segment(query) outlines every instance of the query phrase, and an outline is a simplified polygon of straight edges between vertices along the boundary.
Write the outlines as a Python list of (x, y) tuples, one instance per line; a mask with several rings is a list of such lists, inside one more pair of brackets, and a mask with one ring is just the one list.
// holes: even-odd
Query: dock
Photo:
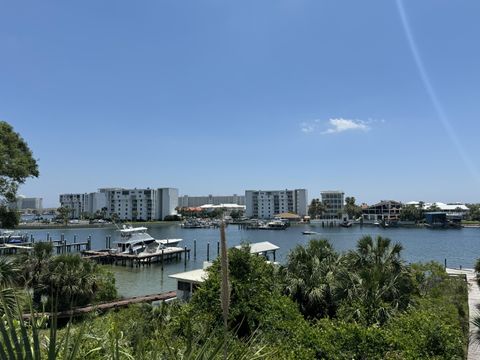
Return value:
[(475, 334), (478, 330), (472, 322), (476, 316), (480, 316), (479, 308), (480, 302), (480, 289), (477, 283), (475, 271), (472, 269), (456, 269), (446, 268), (447, 274), (457, 276), (464, 276), (468, 284), (468, 296), (469, 318), (469, 336), (468, 353), (467, 360), (473, 360), (480, 359), (480, 345), (476, 342), (475, 338)]
[(107, 250), (96, 250), (98, 251), (89, 250), (81, 251), (82, 257), (93, 260), (103, 264), (111, 264), (134, 267), (149, 266), (154, 263), (161, 263), (163, 268), (163, 262), (180, 261), (183, 254), (185, 262), (190, 258), (190, 249), (178, 247), (167, 247), (160, 252), (149, 254), (142, 254), (138, 255), (130, 254), (118, 253)]
[[(133, 304), (146, 303), (150, 303), (160, 301), (166, 301), (172, 299), (176, 297), (176, 292), (174, 291), (164, 293), (156, 294), (121, 299), (109, 302), (91, 305), (75, 308), (71, 310), (63, 311), (56, 314), (57, 318), (68, 318), (76, 316), (84, 315), (94, 311), (103, 312), (108, 310), (113, 309), (123, 308)], [(51, 317), (53, 314), (46, 312), (35, 314), (38, 316), (46, 316)], [(24, 314), (23, 317), (25, 320), (31, 318), (31, 314)]]

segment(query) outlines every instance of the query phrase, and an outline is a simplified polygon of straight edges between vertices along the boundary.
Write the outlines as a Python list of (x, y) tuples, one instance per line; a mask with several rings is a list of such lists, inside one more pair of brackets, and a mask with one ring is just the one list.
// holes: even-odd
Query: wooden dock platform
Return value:
[(475, 271), (472, 269), (455, 269), (447, 268), (446, 270), (447, 274), (451, 275), (464, 276), (468, 284), (468, 295), (469, 317), (470, 322), (469, 327), (469, 338), (468, 355), (467, 360), (475, 360), (480, 359), (480, 346), (475, 340), (475, 332), (479, 330), (476, 327), (472, 322), (475, 317), (480, 315), (479, 309), (480, 301), (480, 289), (477, 283)]
[(97, 261), (103, 264), (111, 264), (134, 267), (149, 266), (154, 263), (162, 263), (172, 261), (177, 261), (181, 260), (183, 254), (185, 261), (190, 258), (190, 249), (178, 247), (166, 247), (162, 252), (150, 254), (144, 254), (138, 255), (118, 253), (112, 252), (108, 250), (102, 250), (96, 251), (88, 250), (80, 252), (84, 258), (85, 258)]
[[(56, 314), (58, 318), (68, 318), (83, 315), (89, 313), (93, 311), (103, 312), (112, 309), (116, 309), (126, 307), (133, 304), (146, 303), (150, 303), (158, 301), (164, 301), (172, 299), (176, 297), (176, 292), (174, 291), (164, 293), (133, 297), (129, 298), (121, 299), (114, 301), (98, 304), (90, 305), (82, 307), (75, 308), (71, 310), (59, 312)], [(47, 316), (51, 318), (52, 314), (47, 312), (45, 313), (41, 313), (35, 314), (38, 316)], [(28, 320), (31, 316), (31, 314), (24, 314), (23, 318)]]

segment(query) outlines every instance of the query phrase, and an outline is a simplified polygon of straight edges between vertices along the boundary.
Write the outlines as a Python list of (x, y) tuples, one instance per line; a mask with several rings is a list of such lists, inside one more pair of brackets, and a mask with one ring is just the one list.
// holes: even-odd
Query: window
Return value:
[(178, 281), (177, 285), (177, 289), (183, 291), (190, 291), (190, 283), (182, 281)]

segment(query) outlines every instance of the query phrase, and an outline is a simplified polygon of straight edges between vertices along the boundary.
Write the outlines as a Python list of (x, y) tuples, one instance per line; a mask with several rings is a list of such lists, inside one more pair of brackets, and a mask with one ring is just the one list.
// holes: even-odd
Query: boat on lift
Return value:
[(120, 233), (120, 240), (116, 241), (117, 247), (111, 250), (114, 252), (125, 254), (138, 255), (148, 250), (150, 254), (153, 249), (160, 252), (162, 248), (176, 246), (183, 239), (163, 239), (159, 240), (152, 237), (147, 231), (147, 227), (133, 227), (124, 225), (123, 228), (119, 229)]

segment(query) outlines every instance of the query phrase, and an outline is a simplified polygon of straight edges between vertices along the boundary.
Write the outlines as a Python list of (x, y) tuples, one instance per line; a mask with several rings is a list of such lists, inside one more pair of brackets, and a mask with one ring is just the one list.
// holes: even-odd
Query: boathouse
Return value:
[(202, 283), (206, 280), (208, 274), (206, 270), (211, 264), (210, 262), (204, 262), (203, 268), (175, 274), (169, 275), (169, 277), (177, 280), (177, 297), (178, 299), (186, 301), (190, 299), (193, 293), (198, 287)]

